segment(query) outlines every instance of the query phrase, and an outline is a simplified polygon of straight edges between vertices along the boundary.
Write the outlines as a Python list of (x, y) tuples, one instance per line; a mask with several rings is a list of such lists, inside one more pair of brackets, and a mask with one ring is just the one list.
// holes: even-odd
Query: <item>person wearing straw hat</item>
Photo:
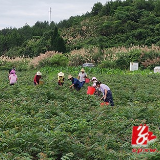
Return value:
[(79, 72), (78, 78), (82, 85), (83, 86), (85, 82), (85, 78), (87, 78), (87, 74), (85, 72), (84, 68), (82, 68), (80, 74)]
[(80, 81), (78, 79), (74, 78), (73, 77), (72, 75), (68, 75), (68, 80), (71, 80), (72, 84), (70, 87), (71, 89), (73, 87), (78, 91), (81, 89), (82, 85)]
[(63, 86), (64, 82), (64, 73), (63, 72), (59, 72), (58, 75), (58, 85)]
[(111, 106), (114, 106), (114, 104), (111, 90), (110, 89), (107, 85), (103, 84), (102, 83), (98, 81), (97, 83), (96, 81), (96, 86), (100, 89), (103, 95), (104, 96), (100, 99), (102, 100), (103, 98), (104, 102), (109, 102)]
[(41, 78), (42, 74), (40, 71), (38, 71), (35, 76), (34, 79), (34, 83), (35, 85), (39, 85), (39, 82)]

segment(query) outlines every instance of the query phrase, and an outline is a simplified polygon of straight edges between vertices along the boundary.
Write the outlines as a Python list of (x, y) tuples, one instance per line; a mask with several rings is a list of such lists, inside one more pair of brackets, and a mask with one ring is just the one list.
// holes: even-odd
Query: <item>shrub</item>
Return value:
[(69, 55), (68, 53), (69, 65), (72, 66), (78, 66), (83, 64), (84, 63), (93, 63), (97, 64), (101, 62), (103, 59), (104, 61), (104, 56), (102, 52), (98, 49), (100, 48), (95, 47), (91, 47), (89, 48), (85, 48), (77, 50), (73, 50)]
[(100, 68), (115, 68), (115, 62), (114, 61), (106, 60), (104, 61), (103, 61), (97, 66)]
[[(77, 66), (81, 65), (86, 62), (86, 60), (84, 56), (80, 54), (76, 54), (69, 57), (69, 65), (72, 66)], [(88, 61), (87, 60), (87, 62), (88, 62)]]
[(129, 61), (127, 60), (127, 56), (123, 56), (119, 57), (115, 62), (116, 66), (116, 68), (123, 69), (128, 69), (129, 67)]
[(42, 66), (40, 67), (45, 66), (67, 66), (68, 64), (68, 60), (66, 56), (62, 54), (57, 54), (53, 56), (42, 60), (42, 61), (39, 62), (39, 66)]

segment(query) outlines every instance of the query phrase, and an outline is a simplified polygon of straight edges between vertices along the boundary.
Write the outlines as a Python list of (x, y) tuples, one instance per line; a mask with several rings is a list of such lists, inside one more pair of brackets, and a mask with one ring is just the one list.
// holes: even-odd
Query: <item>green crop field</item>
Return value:
[[(133, 72), (117, 70), (90, 68), (86, 68), (86, 72), (91, 79), (94, 76), (103, 83), (108, 85), (112, 90), (115, 106), (100, 106), (100, 97), (86, 94), (88, 86), (93, 84), (85, 84), (83, 88), (78, 92), (69, 88), (71, 82), (67, 80), (68, 73), (77, 78), (80, 69), (79, 67), (69, 67), (63, 68), (59, 67), (53, 68), (46, 67), (41, 69), (44, 85), (34, 86), (33, 82), (33, 78), (37, 70), (17, 71), (18, 81), (16, 85), (10, 87), (8, 80), (8, 71), (0, 71), (1, 78), (0, 83), (0, 159), (9, 160), (15, 159), (24, 160), (36, 159), (47, 160), (101, 160), (159, 160), (160, 155), (157, 151), (160, 151), (160, 144), (159, 140), (160, 134), (160, 74), (151, 73), (147, 70)], [(133, 126), (138, 126), (141, 124), (147, 124), (149, 128), (157, 138), (155, 142), (148, 145), (147, 148), (158, 149), (155, 153), (133, 153), (131, 142)], [(65, 83), (63, 87), (57, 86), (57, 73), (61, 71), (65, 73)]]

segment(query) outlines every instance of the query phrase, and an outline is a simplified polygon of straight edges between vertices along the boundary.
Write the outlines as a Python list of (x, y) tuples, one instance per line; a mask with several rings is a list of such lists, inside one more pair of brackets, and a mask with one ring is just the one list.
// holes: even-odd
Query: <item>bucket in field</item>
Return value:
[(109, 102), (102, 102), (100, 105), (102, 106), (109, 105)]
[(92, 95), (94, 94), (95, 90), (95, 88), (91, 86), (88, 86), (87, 94)]
[(41, 79), (39, 82), (39, 85), (45, 84), (44, 83)]
[(90, 79), (89, 78), (85, 78), (85, 83), (89, 83), (90, 81)]

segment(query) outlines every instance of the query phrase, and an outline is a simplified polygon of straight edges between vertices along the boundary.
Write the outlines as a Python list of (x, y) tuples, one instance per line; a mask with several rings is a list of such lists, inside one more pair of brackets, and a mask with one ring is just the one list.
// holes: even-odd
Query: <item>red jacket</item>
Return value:
[(34, 80), (34, 82), (39, 84), (39, 81), (41, 77), (40, 75), (35, 75)]

